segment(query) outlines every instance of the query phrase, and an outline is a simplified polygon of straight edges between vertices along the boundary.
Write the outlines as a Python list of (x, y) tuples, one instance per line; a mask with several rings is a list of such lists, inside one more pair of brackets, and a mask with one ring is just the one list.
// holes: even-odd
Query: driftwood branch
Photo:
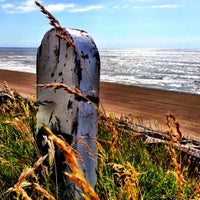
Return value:
[[(158, 143), (162, 143), (166, 144), (168, 143), (170, 139), (168, 133), (169, 132), (163, 132), (158, 130), (154, 130), (150, 128), (140, 125), (135, 125), (141, 130), (138, 132), (142, 134), (147, 137), (146, 138), (145, 142), (149, 144)], [(200, 159), (200, 142), (189, 138), (183, 137), (182, 138), (180, 149), (182, 152), (187, 153), (187, 154), (195, 157), (196, 158)], [(174, 139), (174, 144), (175, 148), (179, 149), (179, 146), (175, 140)]]
[[(133, 132), (136, 137), (144, 137), (147, 144), (168, 144), (170, 141), (170, 137), (168, 132), (167, 131), (155, 130), (151, 128), (140, 124), (136, 124), (133, 126), (131, 122), (118, 119), (117, 118), (117, 123), (118, 129), (120, 129), (124, 131)], [(200, 141), (199, 141), (182, 136), (181, 143), (181, 147), (177, 142), (176, 135), (173, 135), (174, 145), (175, 148), (185, 153), (198, 159), (200, 159)]]

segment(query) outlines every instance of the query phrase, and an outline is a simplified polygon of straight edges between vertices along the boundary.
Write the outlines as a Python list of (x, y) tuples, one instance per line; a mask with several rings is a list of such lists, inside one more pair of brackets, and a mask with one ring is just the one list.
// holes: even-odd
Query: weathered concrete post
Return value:
[[(94, 187), (96, 179), (95, 171), (96, 165), (96, 146), (94, 140), (89, 138), (96, 138), (97, 128), (97, 113), (99, 84), (100, 64), (99, 54), (95, 44), (91, 37), (86, 32), (73, 29), (66, 29), (76, 46), (76, 50), (71, 46), (70, 46), (64, 41), (55, 36), (57, 30), (52, 29), (46, 33), (38, 50), (37, 61), (37, 84), (41, 84), (60, 83), (78, 88), (82, 93), (85, 96), (93, 102), (92, 104), (76, 98), (74, 94), (70, 94), (63, 90), (53, 90), (49, 88), (37, 87), (37, 99), (40, 103), (37, 118), (37, 127), (39, 131), (43, 124), (48, 125), (51, 129), (55, 130), (70, 142), (71, 136), (73, 141), (82, 136), (86, 136), (82, 140), (92, 149), (93, 158), (91, 158), (87, 151), (83, 142), (78, 142), (76, 148), (82, 157), (84, 163), (81, 164), (82, 169), (91, 186)], [(81, 55), (82, 62), (80, 59)]]

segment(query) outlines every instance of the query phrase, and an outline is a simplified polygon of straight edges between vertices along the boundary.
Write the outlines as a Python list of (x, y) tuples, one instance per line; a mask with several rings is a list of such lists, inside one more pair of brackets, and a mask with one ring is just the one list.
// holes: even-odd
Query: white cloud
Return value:
[[(99, 9), (103, 6), (97, 5), (93, 5), (85, 7), (77, 8), (76, 8), (75, 4), (71, 3), (70, 4), (62, 3), (56, 3), (54, 4), (46, 4), (45, 7), (49, 12), (60, 12), (66, 10), (67, 10), (70, 12), (87, 12), (93, 10)], [(2, 4), (1, 7), (6, 11), (4, 12), (11, 13), (25, 13), (32, 12), (40, 9), (37, 8), (37, 7), (34, 2), (36, 2), (33, 0), (26, 0), (17, 5), (13, 3), (14, 4)], [(5, 0), (0, 0), (1, 3), (1, 1), (3, 2)]]
[(181, 6), (177, 4), (164, 4), (162, 5), (153, 5), (152, 8), (158, 9), (171, 8), (177, 8)]
[(146, 9), (150, 8), (157, 9), (172, 9), (182, 7), (181, 5), (175, 4), (162, 4), (164, 5), (159, 5), (145, 6), (134, 6), (131, 8), (136, 9)]
[(133, 6), (133, 9), (137, 9), (135, 10), (139, 9), (143, 9), (145, 7), (139, 6)]
[(1, 7), (4, 9), (11, 9), (15, 7), (13, 4), (3, 4)]
[(96, 5), (92, 6), (88, 6), (80, 8), (75, 8), (69, 11), (72, 12), (87, 12), (92, 10), (96, 10), (101, 8), (103, 7), (99, 5)]
[(70, 9), (75, 7), (75, 5), (73, 4), (66, 4), (61, 3), (57, 4), (50, 4), (45, 7), (49, 12), (55, 12), (64, 11), (66, 9)]
[(123, 9), (131, 7), (128, 5), (130, 4), (126, 4), (122, 6)]
[(0, 6), (8, 13), (23, 13), (35, 11), (37, 9), (35, 5), (34, 0), (27, 0), (18, 5), (12, 4), (4, 4)]
[(140, 2), (148, 2), (152, 0), (150, 0), (137, 0)]
[(115, 5), (114, 7), (113, 5), (113, 9), (119, 8), (119, 5)]
[(36, 10), (36, 8), (35, 4), (33, 0), (26, 0), (25, 2), (20, 5), (16, 7), (16, 10), (23, 13), (26, 12), (30, 12)]
[(126, 4), (122, 5), (116, 5), (111, 8), (115, 9), (125, 9), (130, 7), (130, 5), (129, 4)]

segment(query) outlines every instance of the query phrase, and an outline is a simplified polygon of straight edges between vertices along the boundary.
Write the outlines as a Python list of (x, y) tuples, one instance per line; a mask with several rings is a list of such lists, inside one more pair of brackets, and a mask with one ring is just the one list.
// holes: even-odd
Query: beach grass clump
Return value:
[[(23, 173), (33, 165), (38, 155), (38, 151), (37, 146), (35, 141), (36, 127), (36, 103), (34, 99), (28, 99), (24, 98), (19, 94), (15, 91), (9, 89), (7, 83), (4, 83), (1, 93), (5, 95), (1, 97), (0, 112), (0, 184), (1, 194), (0, 198), (5, 199), (12, 199), (17, 194), (11, 195), (8, 189), (14, 186), (18, 179), (21, 173)], [(30, 186), (28, 182), (21, 181), (22, 185), (26, 186), (26, 187)], [(15, 191), (21, 191), (25, 195), (22, 191), (21, 187), (20, 190)], [(3, 98), (8, 96), (10, 98)]]
[[(69, 192), (69, 188), (61, 186), (55, 176), (56, 165), (55, 160), (55, 146), (58, 146), (66, 155), (66, 162), (72, 171), (63, 172), (63, 177), (68, 177), (80, 190), (77, 190), (84, 199), (107, 199), (105, 200), (123, 199), (198, 199), (200, 177), (189, 175), (189, 166), (183, 162), (186, 156), (182, 155), (180, 149), (175, 148), (174, 141), (177, 137), (176, 130), (172, 127), (173, 121), (172, 115), (167, 118), (172, 121), (168, 124), (168, 128), (171, 132), (173, 138), (163, 143), (148, 143), (145, 132), (138, 129), (135, 122), (127, 117), (118, 118), (114, 117), (106, 117), (100, 113), (98, 121), (99, 125), (97, 139), (95, 140), (98, 151), (97, 181), (94, 191), (88, 184), (77, 165), (77, 152), (61, 138), (57, 138), (46, 126), (45, 130), (49, 133), (46, 138), (48, 145), (48, 154), (41, 156), (35, 141), (36, 135), (36, 122), (35, 109), (29, 106), (25, 105), (26, 109), (23, 109), (25, 102), (20, 100), (24, 97), (20, 97), (11, 102), (6, 101), (5, 104), (12, 104), (9, 109), (17, 107), (6, 114), (4, 110), (5, 105), (1, 105), (0, 130), (0, 186), (1, 199), (12, 199), (16, 198), (21, 199), (73, 199)], [(33, 101), (31, 105), (36, 105)]]
[[(49, 128), (44, 126), (43, 128), (47, 135), (43, 137), (48, 147), (47, 155), (41, 156), (42, 152), (38, 147), (36, 140), (37, 136), (36, 131), (36, 111), (37, 109), (35, 101), (25, 99), (14, 91), (9, 90), (9, 95), (14, 94), (12, 99), (6, 99), (2, 98), (1, 106), (0, 110), (1, 114), (0, 123), (0, 132), (1, 130), (0, 143), (1, 148), (0, 151), (1, 155), (0, 160), (0, 177), (2, 198), (15, 199), (13, 198), (26, 199), (43, 199), (44, 197), (48, 199), (60, 199), (64, 198), (73, 199), (72, 195), (69, 191), (69, 184), (60, 184), (56, 172), (57, 168), (55, 160), (55, 144), (59, 147), (66, 159), (69, 168), (72, 173), (66, 172), (68, 171), (63, 172), (63, 177), (67, 177), (79, 187), (81, 191), (75, 188), (84, 199), (90, 199), (89, 196), (93, 199), (99, 199), (93, 188), (90, 187), (78, 165), (77, 153), (67, 142), (53, 134)], [(6, 92), (4, 87), (3, 89), (4, 95)], [(31, 104), (36, 107), (32, 109)]]
[[(109, 119), (112, 123), (118, 133), (114, 158), (113, 158), (111, 149), (113, 140), (112, 133), (110, 131), (109, 124), (106, 118), (99, 120), (99, 132), (98, 136), (104, 152), (99, 151), (100, 157), (97, 173), (98, 177), (97, 182), (96, 189), (99, 195), (104, 199), (194, 199), (197, 195), (197, 184), (200, 179), (200, 177), (188, 175), (188, 167), (176, 156), (181, 154), (181, 151), (173, 146), (172, 144), (175, 140), (166, 141), (166, 143), (147, 143), (145, 134), (141, 134), (137, 129), (133, 122), (128, 121), (128, 118), (119, 119), (115, 118)], [(102, 161), (102, 156), (105, 159)]]

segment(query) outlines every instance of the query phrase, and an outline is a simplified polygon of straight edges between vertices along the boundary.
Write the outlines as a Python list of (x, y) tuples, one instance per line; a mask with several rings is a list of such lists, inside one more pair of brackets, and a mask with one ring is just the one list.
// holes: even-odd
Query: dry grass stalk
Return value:
[(20, 176), (18, 181), (15, 185), (14, 188), (16, 188), (20, 187), (20, 186), (23, 181), (23, 180), (27, 179), (30, 175), (32, 175), (35, 170), (42, 164), (45, 159), (46, 159), (47, 155), (43, 156), (45, 157), (40, 157), (34, 164), (32, 168), (27, 168), (29, 169), (24, 170)]
[[(177, 180), (178, 184), (178, 199), (181, 199), (181, 196), (183, 188), (183, 184), (184, 180), (182, 170), (181, 161), (182, 163), (181, 154), (181, 147), (182, 137), (182, 133), (180, 130), (180, 126), (178, 122), (175, 117), (171, 114), (167, 114), (166, 116), (167, 120), (168, 131), (170, 138), (169, 146), (169, 150), (172, 160), (172, 162), (176, 170), (176, 172), (172, 174), (174, 174)], [(171, 126), (170, 119), (172, 119), (176, 128), (177, 135), (176, 133), (174, 138), (174, 135), (173, 130)], [(178, 143), (178, 147), (180, 155), (178, 157), (176, 150), (175, 144), (176, 142)]]
[[(26, 143), (24, 144), (29, 145), (30, 141), (32, 143), (37, 153), (38, 157), (41, 157), (40, 152), (37, 145), (30, 128), (23, 120), (24, 119), (21, 119), (15, 118), (15, 121), (8, 121), (8, 120), (4, 122), (4, 124), (8, 124), (12, 126), (19, 132)], [(29, 148), (26, 149), (29, 150)]]
[(103, 169), (105, 165), (105, 161), (107, 157), (106, 153), (99, 141), (95, 140), (94, 140), (96, 144), (97, 149), (98, 149), (97, 153), (98, 159), (98, 166), (99, 170), (98, 171), (101, 176)]
[(24, 200), (32, 200), (32, 197), (31, 199), (23, 188), (17, 188), (16, 192), (20, 197), (21, 195), (21, 199)]
[(82, 198), (85, 200), (91, 200), (90, 197), (89, 197), (85, 194), (82, 193)]
[(63, 84), (59, 83), (54, 83), (50, 84), (39, 84), (38, 87), (50, 88), (54, 90), (63, 89), (65, 89), (63, 90), (70, 94), (73, 94), (78, 98), (89, 103), (92, 103), (87, 97), (82, 94), (80, 90), (74, 87), (67, 86)]
[[(83, 191), (88, 194), (91, 199), (96, 200), (98, 200), (99, 199), (97, 194), (96, 194), (94, 190), (87, 181), (84, 176), (81, 169), (80, 169), (78, 161), (71, 146), (66, 143), (67, 142), (54, 135), (50, 129), (46, 126), (43, 126), (44, 131), (49, 135), (49, 139), (53, 140), (63, 153), (65, 158), (65, 159), (70, 167), (72, 172), (72, 174), (65, 172), (64, 174), (73, 182)], [(84, 194), (83, 196), (85, 196)]]
[[(17, 194), (23, 196), (21, 197), (25, 197), (22, 199), (29, 199), (27, 194), (24, 190), (23, 187), (25, 187), (28, 185), (24, 183), (27, 183), (26, 180), (29, 176), (33, 175), (35, 170), (42, 164), (45, 159), (46, 159), (47, 155), (43, 157), (40, 157), (34, 164), (32, 168), (25, 169), (20, 176), (17, 183), (13, 187), (9, 189), (9, 192), (16, 192)], [(30, 184), (31, 183), (27, 184), (30, 185)]]
[(30, 127), (21, 120), (17, 118), (16, 117), (15, 121), (5, 121), (4, 124), (8, 124), (14, 127), (17, 131), (21, 133), (21, 135), (26, 142), (33, 142), (34, 140), (34, 139), (31, 132)]
[(135, 168), (129, 163), (128, 163), (124, 165), (113, 163), (111, 165), (115, 172), (116, 173), (114, 173), (117, 178), (117, 180), (116, 180), (121, 187), (120, 198), (120, 199), (124, 199), (125, 196), (127, 196), (126, 198), (129, 200), (135, 199), (133, 200), (139, 199), (138, 189), (139, 187), (139, 181), (138, 176), (139, 178), (140, 173), (136, 172)]
[(28, 119), (34, 118), (33, 112), (34, 113), (36, 113), (37, 109), (35, 102), (36, 102), (34, 98), (27, 99), (22, 97), (19, 93), (14, 90), (12, 90), (9, 88), (7, 83), (4, 83), (2, 90), (0, 92), (1, 93), (6, 96), (5, 100), (4, 97), (0, 108), (0, 114), (3, 116), (11, 118), (17, 117), (24, 118), (30, 118)]
[(196, 192), (197, 196), (196, 196), (195, 200), (200, 200), (200, 183), (196, 185)]
[(118, 130), (117, 132), (113, 125), (110, 124), (110, 128), (113, 138), (112, 143), (110, 148), (111, 154), (111, 158), (110, 156), (111, 161), (114, 160), (115, 154), (117, 151), (118, 151), (121, 158), (120, 150), (119, 152), (118, 149), (119, 151), (118, 138)]
[(50, 25), (51, 25), (57, 29), (60, 33), (57, 33), (56, 36), (66, 41), (66, 43), (73, 47), (74, 49), (76, 45), (75, 46), (74, 42), (70, 39), (69, 34), (66, 30), (67, 29), (62, 28), (62, 27), (57, 19), (49, 12), (37, 1), (35, 1), (35, 4), (40, 8), (41, 12), (45, 14), (50, 21)]
[[(14, 168), (13, 167), (13, 165), (8, 161), (2, 157), (0, 157), (0, 163), (7, 166), (8, 167)], [(0, 147), (1, 149), (1, 144)]]
[(34, 188), (38, 191), (41, 195), (49, 200), (54, 200), (56, 199), (43, 188), (37, 183), (33, 183)]
[(45, 144), (49, 145), (48, 146), (48, 158), (50, 169), (52, 167), (55, 159), (55, 148), (52, 140), (48, 140), (47, 136), (43, 136)]
[[(109, 129), (112, 136), (112, 142), (109, 143), (110, 145), (110, 150), (111, 154), (110, 156), (110, 160), (113, 161), (116, 153), (117, 152), (120, 158), (121, 159), (123, 160), (121, 155), (118, 142), (119, 134), (115, 127), (111, 118), (109, 118), (105, 115), (103, 115), (104, 118), (106, 123), (105, 124)], [(109, 142), (105, 142), (107, 143)]]
[(3, 91), (9, 95), (14, 99), (14, 94), (13, 90), (10, 89), (7, 82), (5, 80), (3, 83), (2, 91)]
[[(70, 145), (73, 146), (78, 143), (80, 143), (85, 149), (88, 154), (89, 157), (95, 162), (96, 162), (95, 158), (95, 154), (94, 156), (91, 148), (86, 141), (87, 140), (91, 140), (95, 141), (97, 139), (95, 138), (94, 138), (86, 136), (81, 136), (78, 138), (74, 141), (72, 141), (74, 142)], [(79, 153), (75, 151), (75, 153), (76, 153), (80, 160), (82, 160)]]

